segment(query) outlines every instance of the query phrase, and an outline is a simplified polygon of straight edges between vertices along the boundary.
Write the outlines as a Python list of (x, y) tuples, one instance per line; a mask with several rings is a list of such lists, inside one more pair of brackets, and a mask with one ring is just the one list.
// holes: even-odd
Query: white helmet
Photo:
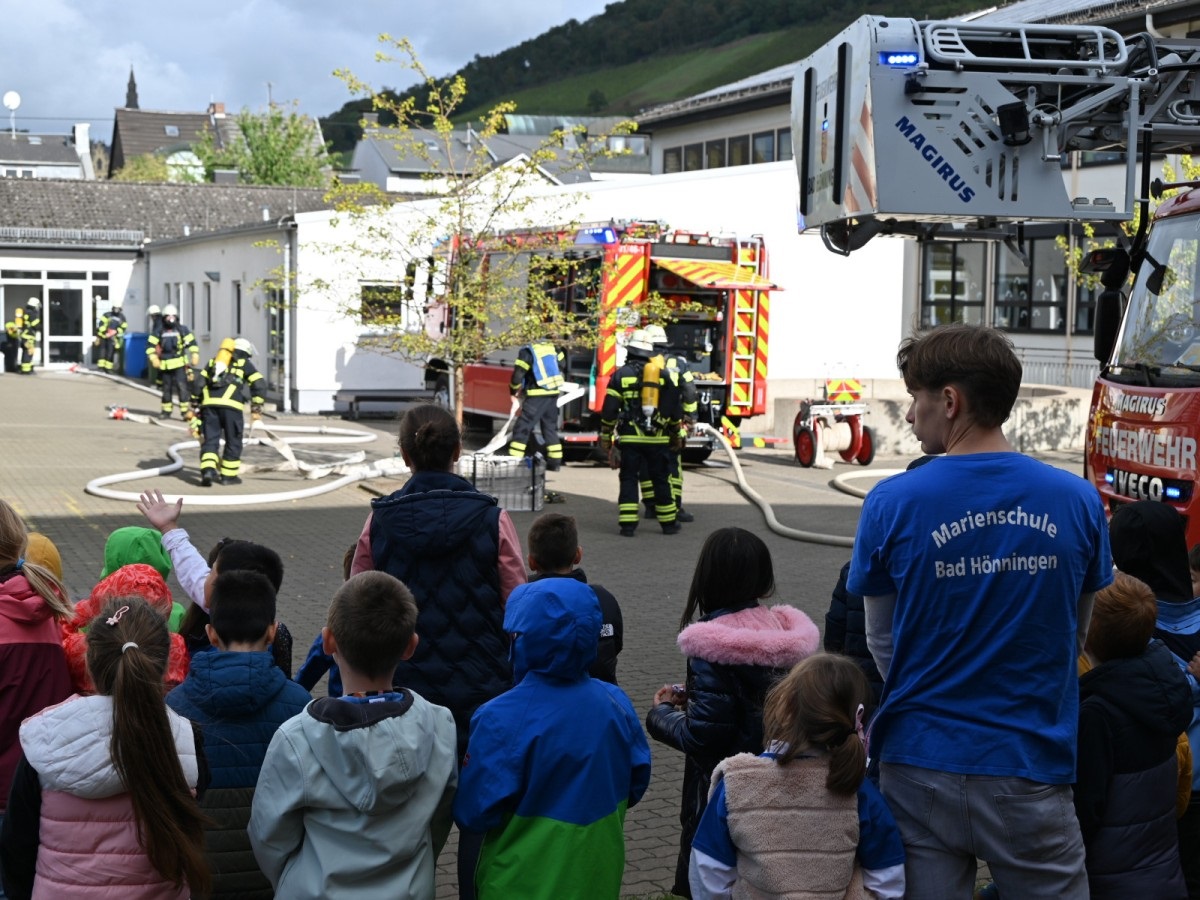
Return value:
[(247, 356), (252, 357), (256, 355), (256, 349), (252, 343), (247, 339), (243, 338), (239, 338), (234, 341), (234, 350), (242, 352)]
[(664, 328), (661, 325), (653, 324), (647, 326), (643, 329), (651, 344), (665, 344), (669, 342)]
[(648, 354), (653, 352), (653, 343), (646, 329), (638, 329), (633, 331), (629, 339), (626, 343), (627, 350), (640, 351)]
[(111, 309), (120, 311), (123, 307), (123, 301), (119, 298), (112, 300), (110, 305)]
[(41, 303), (40, 299), (36, 297), (32, 297), (27, 301), (27, 306), (40, 309)]
[(151, 304), (147, 309), (147, 315), (152, 316), (161, 314), (161, 310), (159, 306), (155, 304)]
[(178, 317), (178, 310), (176, 306), (172, 304), (169, 304), (162, 309), (162, 315), (165, 317), (169, 316), (174, 317)]

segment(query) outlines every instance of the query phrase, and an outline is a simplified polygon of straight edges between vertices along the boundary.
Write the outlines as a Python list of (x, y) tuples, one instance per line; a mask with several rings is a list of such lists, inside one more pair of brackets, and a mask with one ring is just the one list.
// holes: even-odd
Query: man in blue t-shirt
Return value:
[(906, 417), (926, 454), (944, 454), (918, 469), (884, 481), (871, 492), (862, 509), (847, 587), (865, 598), (867, 644), (886, 683), (871, 734), (871, 751), (880, 761), (880, 786), (898, 821), (906, 846), (907, 898), (971, 896), (978, 857), (988, 862), (1002, 897), (1088, 898), (1083, 844), (1072, 806), (1078, 702), (1076, 659), (1086, 633), (1094, 593), (1112, 581), (1107, 525), (1100, 498), (1087, 481), (1016, 453), (1001, 431), (1018, 394), (1022, 369), (1008, 338), (993, 328), (950, 324), (904, 341), (897, 360), (912, 402)]

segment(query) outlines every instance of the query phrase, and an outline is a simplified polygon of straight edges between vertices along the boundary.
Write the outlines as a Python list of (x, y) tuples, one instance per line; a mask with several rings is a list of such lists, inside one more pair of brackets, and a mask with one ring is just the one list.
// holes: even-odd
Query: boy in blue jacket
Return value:
[(589, 677), (587, 668), (595, 658), (602, 617), (596, 595), (587, 584), (570, 578), (549, 578), (519, 586), (508, 598), (503, 629), (512, 636), (515, 687), (481, 706), (473, 716), (454, 807), (455, 819), (461, 830), (486, 833), (474, 880), (479, 900), (494, 898), (618, 898), (624, 867), (623, 825), (627, 809), (639, 802), (650, 780), (650, 752), (640, 720), (627, 696), (617, 686)]
[(255, 862), (247, 831), (254, 791), (267, 749), (279, 726), (303, 710), (312, 698), (307, 691), (284, 674), (267, 648), (275, 638), (276, 593), (269, 578), (257, 572), (236, 570), (217, 575), (213, 582), (209, 609), (211, 619), (205, 630), (216, 651), (195, 654), (186, 679), (165, 697), (172, 710), (198, 724), (203, 732), (212, 781), (200, 805), (213, 823), (205, 832), (206, 850), (214, 872), (213, 896), (268, 894), (271, 886)]

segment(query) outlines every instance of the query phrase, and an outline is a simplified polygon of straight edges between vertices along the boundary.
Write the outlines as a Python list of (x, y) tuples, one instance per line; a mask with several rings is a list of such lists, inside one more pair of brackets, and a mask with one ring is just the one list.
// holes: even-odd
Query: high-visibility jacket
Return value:
[(680, 392), (681, 412), (683, 416), (694, 419), (698, 409), (698, 392), (693, 374), (688, 367), (687, 360), (679, 356), (668, 356), (665, 361), (666, 370), (677, 386)]
[(180, 323), (170, 328), (164, 324), (161, 330), (148, 336), (146, 355), (158, 357), (161, 369), (169, 371), (188, 365), (197, 366), (199, 362), (199, 350), (194, 334), (185, 326)]
[(680, 418), (680, 390), (667, 374), (668, 369), (660, 368), (660, 380), (655, 386), (659, 392), (659, 403), (649, 423), (644, 419), (642, 401), (642, 389), (644, 385), (644, 370), (648, 361), (631, 357), (610, 379), (601, 413), (601, 435), (609, 438), (616, 432), (622, 443), (667, 444), (673, 434), (678, 433)]
[(20, 333), (19, 338), (22, 343), (29, 345), (37, 343), (41, 329), (41, 321), (40, 316), (36, 317), (31, 317), (27, 314), (24, 320), (23, 326)]
[(96, 336), (102, 340), (111, 337), (119, 344), (122, 340), (127, 330), (128, 326), (123, 313), (117, 310), (111, 310), (100, 317), (96, 332)]
[(564, 354), (548, 342), (535, 342), (521, 348), (515, 361), (510, 386), (510, 392), (515, 395), (523, 389), (527, 396), (542, 396), (559, 394), (564, 381), (561, 367), (566, 364)]
[(253, 405), (258, 406), (264, 402), (263, 390), (265, 383), (262, 375), (248, 358), (236, 352), (233, 361), (227, 366), (218, 364), (216, 358), (210, 360), (197, 384), (201, 386), (193, 400), (203, 406), (216, 407), (226, 407), (243, 411), (247, 390)]

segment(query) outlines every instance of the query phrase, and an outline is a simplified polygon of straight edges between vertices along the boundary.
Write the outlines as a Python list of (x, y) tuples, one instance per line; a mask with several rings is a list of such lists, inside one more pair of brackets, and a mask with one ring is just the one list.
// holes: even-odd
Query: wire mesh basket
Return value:
[(471, 482), (476, 489), (496, 497), (501, 507), (515, 511), (542, 511), (545, 499), (545, 462), (541, 458), (501, 456), (471, 455), (460, 457), (457, 464), (457, 473)]

